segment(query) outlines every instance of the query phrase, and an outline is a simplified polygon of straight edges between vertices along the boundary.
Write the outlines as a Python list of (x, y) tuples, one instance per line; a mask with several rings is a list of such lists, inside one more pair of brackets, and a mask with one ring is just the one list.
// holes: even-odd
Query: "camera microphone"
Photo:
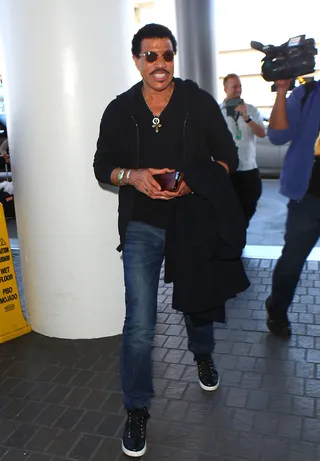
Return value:
[(251, 44), (251, 48), (252, 48), (259, 51), (263, 51), (264, 45), (260, 42), (255, 41), (251, 41), (250, 46)]

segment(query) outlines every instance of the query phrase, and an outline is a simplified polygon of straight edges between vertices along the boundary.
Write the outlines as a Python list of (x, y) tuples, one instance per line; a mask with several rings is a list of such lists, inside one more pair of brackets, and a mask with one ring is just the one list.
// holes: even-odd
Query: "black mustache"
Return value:
[(170, 73), (166, 70), (162, 68), (158, 68), (151, 72), (151, 75), (153, 75), (153, 74), (161, 72), (162, 73), (164, 72), (169, 74)]

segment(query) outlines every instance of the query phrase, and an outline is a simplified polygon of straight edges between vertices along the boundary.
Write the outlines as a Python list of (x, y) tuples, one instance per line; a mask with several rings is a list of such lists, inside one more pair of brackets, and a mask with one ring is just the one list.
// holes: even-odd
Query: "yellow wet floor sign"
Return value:
[(22, 313), (20, 301), (10, 246), (7, 228), (2, 204), (0, 204), (0, 343), (3, 343), (7, 341), (30, 332), (31, 328), (26, 322)]

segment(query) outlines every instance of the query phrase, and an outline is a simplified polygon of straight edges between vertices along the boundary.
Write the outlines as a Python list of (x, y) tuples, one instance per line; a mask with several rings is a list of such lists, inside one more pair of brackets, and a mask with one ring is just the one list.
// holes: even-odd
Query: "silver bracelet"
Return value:
[(126, 182), (129, 183), (129, 179), (132, 171), (133, 170), (129, 169), (126, 174)]
[(120, 186), (124, 185), (123, 179), (126, 171), (127, 170), (123, 168), (121, 169), (120, 170), (117, 177), (119, 182), (119, 184)]

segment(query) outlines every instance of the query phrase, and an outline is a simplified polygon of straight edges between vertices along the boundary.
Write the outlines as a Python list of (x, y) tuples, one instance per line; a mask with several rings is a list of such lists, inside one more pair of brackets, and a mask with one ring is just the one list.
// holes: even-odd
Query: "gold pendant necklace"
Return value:
[(152, 121), (153, 125), (152, 124), (152, 128), (155, 128), (155, 132), (158, 133), (160, 128), (163, 126), (161, 125), (159, 117), (154, 117)]
[(152, 123), (152, 128), (154, 128), (156, 133), (158, 133), (160, 128), (162, 127), (162, 125), (160, 121), (160, 117), (163, 111), (166, 107), (173, 92), (174, 88), (174, 84), (172, 84), (171, 90), (168, 95), (165, 101), (165, 105), (160, 114), (158, 115), (160, 116), (154, 116), (154, 115), (149, 105), (145, 96), (143, 94), (146, 103), (149, 109), (153, 116)]

